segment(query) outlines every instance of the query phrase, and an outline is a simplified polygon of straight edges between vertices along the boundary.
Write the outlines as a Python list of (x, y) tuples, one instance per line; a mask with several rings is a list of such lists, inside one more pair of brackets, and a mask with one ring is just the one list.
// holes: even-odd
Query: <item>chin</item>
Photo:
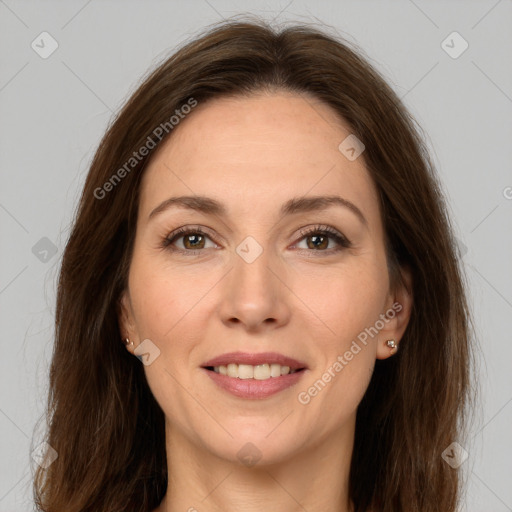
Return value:
[(261, 429), (247, 428), (236, 430), (236, 435), (228, 440), (224, 439), (218, 443), (212, 443), (211, 439), (206, 443), (212, 453), (219, 458), (231, 463), (235, 463), (249, 467), (256, 465), (260, 466), (268, 466), (281, 463), (294, 456), (299, 448), (304, 445), (305, 440), (294, 439), (293, 434), (287, 430), (283, 430), (279, 435), (274, 432), (269, 435), (272, 429), (262, 432)]

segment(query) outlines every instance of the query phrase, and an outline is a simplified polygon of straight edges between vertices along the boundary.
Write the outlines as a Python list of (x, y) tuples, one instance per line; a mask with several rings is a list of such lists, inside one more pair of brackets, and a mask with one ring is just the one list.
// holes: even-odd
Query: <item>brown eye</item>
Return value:
[(204, 248), (204, 244), (205, 240), (203, 235), (199, 234), (189, 234), (182, 237), (183, 239), (183, 245), (188, 249), (198, 249)]
[[(303, 238), (300, 240), (306, 240), (306, 244), (307, 248), (314, 252), (327, 253), (338, 251), (344, 248), (352, 247), (350, 241), (339, 232), (328, 226), (317, 226), (312, 229), (306, 230), (301, 230), (300, 232)], [(336, 243), (334, 247), (329, 247), (330, 240), (332, 240)]]
[(321, 235), (320, 236), (314, 235), (313, 236), (309, 236), (305, 238), (309, 240), (308, 241), (307, 244), (309, 249), (326, 249), (329, 243), (329, 237)]
[[(183, 228), (173, 233), (172, 233), (165, 238), (162, 243), (162, 247), (172, 251), (191, 254), (197, 254), (196, 250), (200, 252), (205, 249), (218, 247), (211, 241), (210, 237), (199, 228), (189, 229)], [(207, 241), (210, 241), (211, 245), (207, 246)]]

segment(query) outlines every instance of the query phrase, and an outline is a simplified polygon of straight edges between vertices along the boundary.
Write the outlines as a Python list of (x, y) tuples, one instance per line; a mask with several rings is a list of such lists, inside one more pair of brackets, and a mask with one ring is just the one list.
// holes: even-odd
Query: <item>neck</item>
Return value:
[(348, 494), (349, 472), (353, 446), (354, 424), (350, 428), (342, 429), (324, 440), (318, 445), (309, 447), (282, 461), (246, 466), (237, 461), (223, 459), (209, 451), (202, 449), (195, 443), (167, 425), (166, 436), (168, 471), (169, 478), (167, 492), (161, 504), (154, 512), (234, 512), (240, 510), (247, 512), (266, 510), (277, 512), (303, 511), (314, 512), (353, 512), (353, 507)]

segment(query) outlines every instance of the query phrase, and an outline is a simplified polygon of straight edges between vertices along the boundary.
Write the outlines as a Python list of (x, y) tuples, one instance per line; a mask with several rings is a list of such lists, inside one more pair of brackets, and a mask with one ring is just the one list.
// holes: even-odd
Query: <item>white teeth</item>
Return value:
[(259, 380), (265, 380), (271, 377), (270, 367), (269, 364), (262, 364), (254, 367), (254, 379)]
[(236, 364), (228, 364), (227, 367), (227, 375), (230, 377), (238, 377), (238, 365)]
[(243, 379), (250, 379), (254, 378), (254, 367), (250, 365), (249, 365), (242, 364), (238, 365), (238, 378)]
[(282, 366), (279, 364), (274, 363), (270, 364), (262, 364), (254, 366), (245, 364), (236, 364), (232, 363), (227, 365), (222, 365), (213, 367), (214, 372), (234, 378), (246, 379), (265, 380), (296, 372), (298, 370), (290, 370), (290, 366)]
[(270, 376), (273, 377), (279, 377), (281, 374), (281, 366), (278, 364), (271, 364), (270, 369)]

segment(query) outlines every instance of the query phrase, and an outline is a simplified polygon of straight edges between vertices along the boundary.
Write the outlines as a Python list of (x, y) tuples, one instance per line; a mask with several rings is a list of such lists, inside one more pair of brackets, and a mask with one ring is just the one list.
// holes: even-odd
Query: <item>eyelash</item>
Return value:
[[(298, 242), (309, 236), (316, 235), (327, 236), (333, 239), (340, 247), (317, 251), (313, 249), (297, 249), (301, 252), (315, 252), (327, 254), (329, 255), (352, 246), (351, 242), (332, 227), (324, 225), (318, 225), (311, 228), (300, 230), (301, 237)], [(172, 244), (178, 239), (190, 234), (198, 234), (210, 238), (212, 237), (198, 226), (194, 228), (186, 227), (180, 228), (163, 239), (161, 247), (171, 251), (192, 256), (201, 254), (206, 249), (192, 250), (187, 250), (171, 248)]]

